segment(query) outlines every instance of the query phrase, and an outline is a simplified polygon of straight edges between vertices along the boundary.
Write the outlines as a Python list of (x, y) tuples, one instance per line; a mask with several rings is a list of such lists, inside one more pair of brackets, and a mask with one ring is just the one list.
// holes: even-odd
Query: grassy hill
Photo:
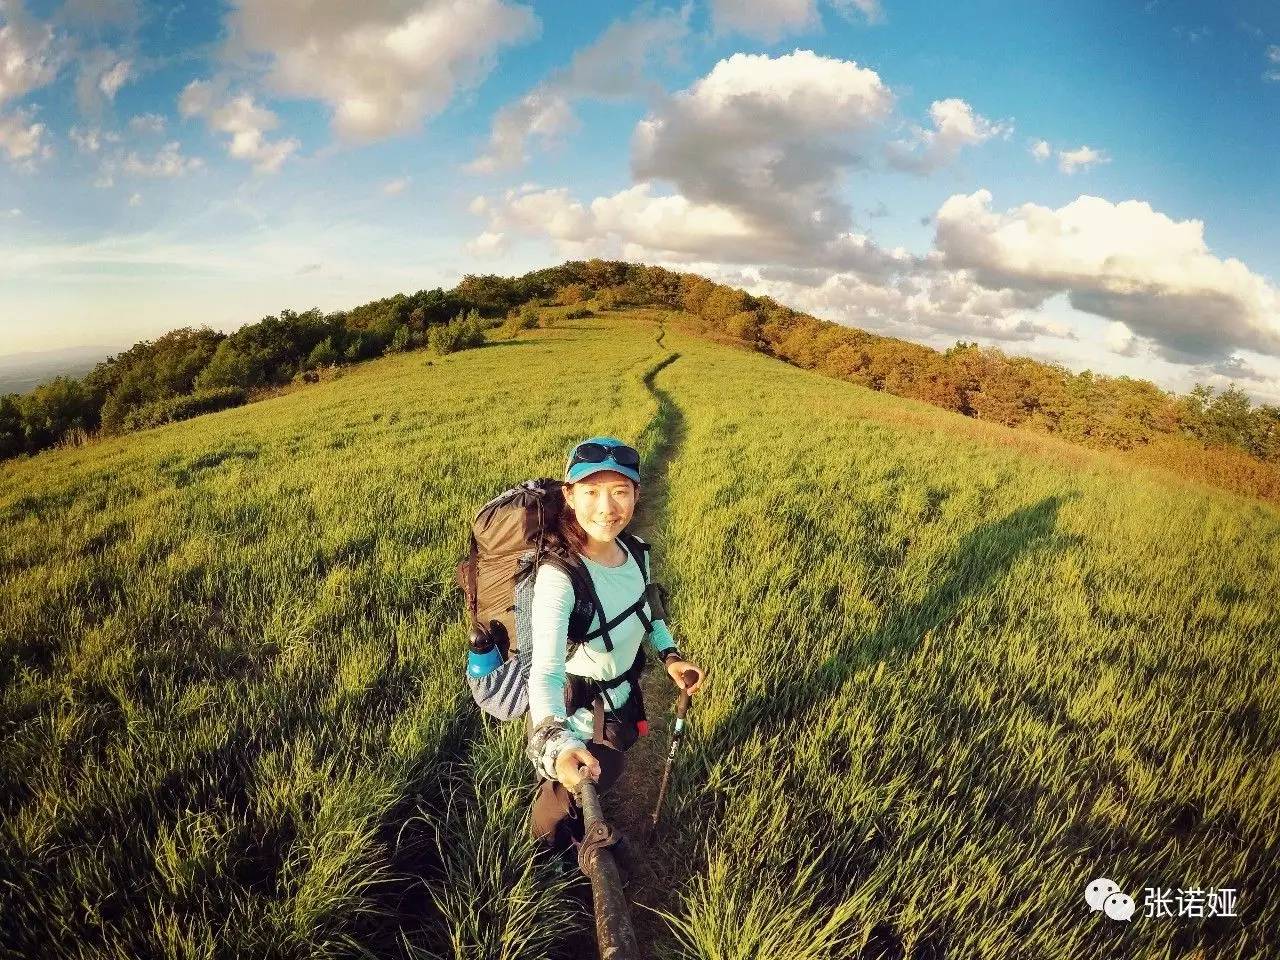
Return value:
[[(441, 359), (398, 353), (281, 397), (126, 437), (0, 465), (0, 953), (19, 956), (567, 957), (590, 956), (589, 920), (560, 881), (532, 863), (526, 820), (533, 780), (520, 725), (486, 729), (463, 684), (463, 614), (451, 580), (471, 516), (484, 499), (526, 477), (558, 475), (570, 444), (596, 432), (634, 439), (647, 459), (639, 528), (654, 539), (656, 575), (671, 587), (674, 635), (708, 670), (668, 799), (666, 830), (638, 867), (635, 915), (654, 957), (790, 960), (856, 957), (1248, 958), (1276, 952), (1280, 770), (1277, 662), (1280, 510), (1047, 438), (996, 427), (680, 334), (657, 310), (609, 313)], [(1235, 888), (1237, 918), (1143, 917), (1143, 888)], [(627, 801), (611, 800), (621, 823), (650, 807), (668, 731), (660, 724), (628, 757)], [(1087, 910), (1084, 886), (1106, 875), (1139, 904), (1130, 924)], [(655, 722), (674, 689), (654, 670), (645, 684)]]

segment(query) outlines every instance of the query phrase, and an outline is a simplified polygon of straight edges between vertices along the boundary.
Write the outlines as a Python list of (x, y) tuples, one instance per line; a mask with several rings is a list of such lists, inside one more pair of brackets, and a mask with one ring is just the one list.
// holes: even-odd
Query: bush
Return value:
[(589, 308), (578, 308), (564, 313), (564, 319), (573, 320), (595, 317), (595, 312)]
[(519, 329), (531, 329), (538, 326), (542, 320), (543, 314), (538, 304), (531, 301), (522, 305), (516, 312), (516, 318), (519, 324)]
[(483, 345), (486, 340), (486, 331), (488, 324), (474, 308), (465, 314), (461, 314), (450, 323), (433, 327), (428, 334), (428, 345), (430, 349), (441, 355)]
[(388, 352), (402, 352), (408, 349), (410, 345), (410, 331), (408, 326), (404, 325), (400, 325), (396, 329), (395, 333), (388, 347)]
[(759, 318), (753, 311), (741, 311), (725, 319), (724, 326), (725, 331), (732, 336), (743, 340), (754, 341), (759, 336), (760, 330)]
[(227, 387), (253, 388), (265, 382), (265, 364), (261, 355), (240, 350), (231, 339), (227, 339), (220, 342), (209, 364), (195, 379), (194, 386), (199, 393), (213, 389)]
[(16, 394), (8, 394), (0, 397), (0, 459), (17, 456), (25, 451), (26, 445), (23, 416), (20, 396)]
[(587, 300), (590, 293), (589, 289), (585, 284), (579, 283), (573, 283), (563, 287), (558, 291), (557, 298), (561, 305), (568, 305), (577, 304)]
[(311, 369), (323, 366), (329, 366), (338, 362), (340, 355), (334, 346), (332, 337), (327, 337), (316, 345), (309, 355), (306, 366)]
[(241, 405), (247, 401), (247, 391), (238, 387), (221, 387), (196, 392), (192, 394), (149, 403), (132, 411), (124, 418), (123, 427), (125, 431), (135, 431), (183, 420), (202, 414)]
[(452, 323), (433, 326), (428, 333), (428, 347), (432, 352), (442, 355), (450, 353), (460, 349), (456, 326)]
[(93, 420), (92, 398), (80, 380), (62, 376), (39, 386), (29, 393), (22, 396), (19, 401), (27, 450), (34, 451), (57, 443), (72, 429), (88, 430)]
[(522, 330), (534, 328), (538, 325), (540, 311), (534, 303), (526, 303), (519, 308), (510, 311), (501, 329), (507, 340), (514, 339)]

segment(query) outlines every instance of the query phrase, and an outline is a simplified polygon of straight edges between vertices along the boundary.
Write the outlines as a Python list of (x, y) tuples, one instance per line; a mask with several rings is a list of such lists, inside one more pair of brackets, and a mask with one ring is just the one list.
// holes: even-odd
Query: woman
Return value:
[[(565, 571), (544, 562), (536, 573), (532, 606), (532, 655), (529, 681), (530, 757), (539, 771), (540, 783), (531, 814), (532, 833), (548, 848), (561, 851), (582, 839), (584, 827), (573, 794), (581, 779), (580, 766), (605, 791), (621, 773), (623, 752), (638, 738), (639, 693), (631, 690), (632, 679), (619, 679), (634, 665), (646, 632), (645, 620), (636, 612), (607, 630), (612, 651), (599, 635), (580, 646), (566, 661), (569, 619), (576, 601), (572, 584)], [(575, 446), (566, 465), (563, 490), (567, 509), (562, 510), (559, 534), (565, 548), (577, 552), (587, 570), (609, 624), (645, 593), (645, 578), (636, 560), (618, 538), (630, 522), (639, 498), (640, 464), (638, 452), (613, 437), (593, 437)], [(682, 657), (663, 619), (651, 619), (650, 642), (675, 684), (684, 689), (683, 672), (694, 671), (698, 679), (687, 687), (689, 694), (697, 691), (703, 679), (703, 669)], [(592, 627), (602, 626), (598, 613)]]

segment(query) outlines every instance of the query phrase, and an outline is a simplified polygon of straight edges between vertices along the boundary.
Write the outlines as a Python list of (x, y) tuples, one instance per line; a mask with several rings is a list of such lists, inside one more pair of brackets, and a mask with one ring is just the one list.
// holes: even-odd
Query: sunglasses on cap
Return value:
[(575, 448), (570, 459), (569, 467), (579, 463), (600, 463), (611, 460), (618, 465), (635, 469), (640, 466), (640, 456), (634, 448), (625, 445), (609, 446), (594, 442), (584, 442)]

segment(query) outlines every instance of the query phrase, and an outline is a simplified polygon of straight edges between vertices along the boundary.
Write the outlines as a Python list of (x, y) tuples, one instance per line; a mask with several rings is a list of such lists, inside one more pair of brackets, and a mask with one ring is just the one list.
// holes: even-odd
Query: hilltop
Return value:
[(426, 346), (440, 353), (478, 345), (488, 336), (512, 336), (541, 323), (625, 307), (658, 307), (672, 314), (673, 324), (717, 342), (727, 342), (867, 387), (915, 399), (983, 421), (1061, 437), (1090, 448), (1127, 450), (1134, 459), (1255, 496), (1280, 501), (1280, 407), (1256, 406), (1234, 385), (1219, 394), (1203, 386), (1180, 398), (1141, 380), (1082, 373), (962, 342), (941, 353), (916, 344), (820, 320), (773, 301), (691, 274), (631, 263), (594, 260), (571, 262), (518, 277), (468, 276), (453, 289), (401, 294), (331, 314), (285, 310), (226, 336), (210, 329), (178, 329), (99, 364), (81, 381), (62, 376), (26, 395), (0, 396), (0, 457), (34, 453), (44, 448), (155, 426), (270, 395), (292, 382), (313, 382), (343, 366)]

